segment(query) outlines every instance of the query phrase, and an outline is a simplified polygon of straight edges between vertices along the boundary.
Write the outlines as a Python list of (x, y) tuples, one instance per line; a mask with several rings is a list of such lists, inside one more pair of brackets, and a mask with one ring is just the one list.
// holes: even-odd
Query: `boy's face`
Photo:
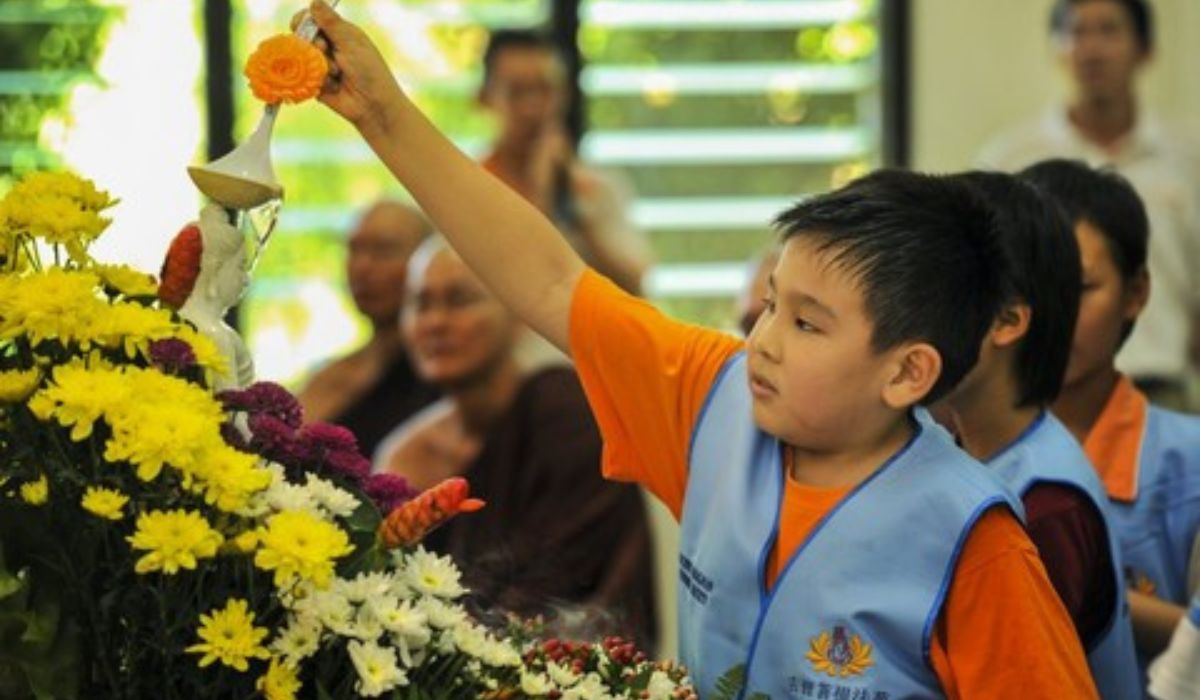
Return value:
[(894, 352), (875, 353), (871, 345), (873, 324), (866, 311), (863, 295), (854, 275), (829, 262), (831, 254), (819, 252), (812, 242), (792, 237), (784, 245), (769, 281), (766, 307), (748, 337), (748, 369), (755, 422), (763, 430), (792, 445), (811, 450), (838, 450), (864, 430), (883, 424), (894, 411), (883, 399), (884, 387), (896, 370)]
[(1067, 25), (1059, 36), (1060, 58), (1067, 68), (1077, 89), (1086, 97), (1096, 99), (1110, 99), (1124, 96), (1131, 90), (1136, 73), (1148, 57), (1139, 43), (1131, 17), (1121, 4), (1112, 0), (1089, 0), (1073, 4)]
[(1122, 328), (1137, 317), (1145, 303), (1145, 285), (1136, 281), (1126, 284), (1109, 251), (1105, 236), (1088, 221), (1079, 221), (1074, 228), (1080, 251), (1083, 285), (1077, 322), (1064, 384), (1069, 387), (1084, 379), (1111, 368), (1120, 345)]

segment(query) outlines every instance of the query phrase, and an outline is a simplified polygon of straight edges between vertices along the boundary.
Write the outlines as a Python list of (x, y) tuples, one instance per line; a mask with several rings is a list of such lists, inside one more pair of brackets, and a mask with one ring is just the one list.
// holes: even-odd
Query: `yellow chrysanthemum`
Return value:
[(219, 426), (225, 418), (221, 404), (207, 391), (182, 379), (148, 369), (126, 367), (122, 373), (130, 399), (109, 406), (104, 415), (114, 434), (106, 444), (105, 458), (110, 461), (127, 461), (135, 466), (140, 480), (151, 481), (157, 477), (164, 465), (169, 465), (183, 472), (188, 483), (196, 470), (201, 468), (199, 459), (215, 444), (220, 444)]
[(198, 458), (197, 468), (192, 472), (196, 480), (191, 490), (203, 494), (205, 502), (225, 512), (239, 512), (247, 506), (252, 495), (269, 487), (272, 479), (271, 472), (260, 466), (258, 457), (235, 450), (223, 443), (219, 444), (214, 443), (211, 449)]
[(274, 578), (276, 586), (282, 588), (292, 583), (294, 578), (310, 581), (320, 588), (326, 588), (333, 574), (334, 560), (352, 552), (353, 548), (346, 533), (333, 524), (302, 511), (284, 511), (269, 518), (265, 527), (261, 529), (259, 546), (254, 562), (261, 569), (275, 572)]
[(126, 401), (129, 395), (129, 388), (121, 373), (117, 370), (99, 363), (78, 361), (56, 367), (53, 371), (51, 384), (39, 391), (30, 398), (28, 405), (36, 417), (43, 421), (55, 420), (62, 426), (72, 428), (70, 438), (75, 441), (83, 440), (91, 435), (94, 423), (103, 416), (107, 410)]
[(276, 658), (272, 658), (267, 671), (256, 683), (256, 689), (263, 693), (267, 700), (293, 700), (302, 686), (297, 676), (296, 670)]
[(229, 551), (240, 554), (248, 554), (254, 551), (258, 544), (258, 532), (254, 530), (249, 530), (239, 534), (226, 541), (226, 546)]
[(107, 305), (98, 295), (99, 278), (91, 272), (50, 268), (46, 270), (20, 275), (8, 275), (0, 277), (0, 339), (9, 339), (25, 335), (34, 347), (45, 340), (57, 340), (65, 344), (76, 342), (83, 344), (92, 337), (95, 320), (103, 314)]
[(126, 265), (113, 265), (97, 264), (92, 268), (99, 276), (105, 285), (114, 289), (125, 296), (156, 296), (158, 289), (157, 280), (151, 275)]
[(123, 350), (126, 357), (147, 356), (150, 341), (171, 337), (175, 334), (177, 326), (173, 321), (169, 312), (144, 306), (136, 303), (118, 302), (99, 308), (92, 324), (86, 330), (89, 335), (81, 340), (108, 348)]
[(31, 395), (41, 381), (42, 375), (41, 371), (37, 367), (24, 370), (13, 370), (0, 372), (0, 402), (14, 403), (23, 401)]
[(124, 516), (123, 508), (130, 498), (116, 490), (99, 487), (89, 487), (80, 501), (84, 509), (99, 517), (111, 520), (121, 520)]
[(37, 480), (20, 485), (20, 495), (23, 501), (30, 505), (37, 506), (45, 504), (48, 500), (49, 493), (48, 482), (43, 473)]
[(265, 659), (270, 658), (270, 652), (260, 643), (269, 633), (269, 629), (253, 626), (255, 613), (248, 611), (248, 602), (242, 599), (229, 599), (225, 607), (200, 616), (201, 625), (197, 633), (202, 642), (186, 648), (186, 652), (204, 654), (198, 663), (202, 669), (216, 661), (240, 671), (248, 671), (248, 660), (252, 658)]
[(100, 212), (117, 203), (107, 193), (97, 190), (92, 182), (69, 173), (34, 172), (26, 176), (14, 186), (0, 203), (0, 227), (10, 235), (24, 235), (40, 238), (51, 244), (65, 245), (72, 256), (78, 259), (89, 244), (105, 230), (112, 220), (100, 217)]
[(214, 557), (223, 540), (221, 534), (212, 528), (206, 519), (197, 512), (181, 510), (170, 511), (153, 511), (139, 516), (134, 534), (126, 538), (134, 549), (149, 551), (135, 564), (135, 571), (140, 574), (160, 570), (168, 574), (175, 574), (180, 568), (195, 569), (198, 559)]

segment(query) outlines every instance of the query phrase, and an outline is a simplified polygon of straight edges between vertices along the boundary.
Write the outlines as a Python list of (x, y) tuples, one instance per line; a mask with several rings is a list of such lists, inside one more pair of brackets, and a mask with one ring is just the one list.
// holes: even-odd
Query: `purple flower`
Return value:
[(417, 493), (402, 476), (389, 473), (378, 473), (370, 476), (364, 486), (365, 493), (375, 502), (379, 509), (385, 516), (399, 505), (412, 499)]
[(371, 467), (371, 462), (355, 450), (343, 450), (326, 454), (322, 461), (323, 466), (330, 472), (341, 475), (356, 484), (360, 484), (369, 474)]
[(229, 410), (238, 410), (253, 414), (266, 414), (274, 417), (293, 429), (299, 428), (302, 422), (302, 409), (295, 397), (283, 387), (273, 382), (261, 381), (255, 383), (243, 390), (227, 390), (219, 393), (218, 397)]
[(292, 427), (274, 415), (263, 413), (249, 415), (248, 422), (251, 433), (250, 447), (256, 453), (288, 466), (293, 466), (296, 461), (296, 455), (294, 447), (294, 431)]
[(358, 447), (356, 438), (352, 431), (342, 426), (323, 422), (314, 422), (300, 429), (298, 438), (303, 441), (316, 453), (348, 451), (357, 452)]
[(175, 374), (181, 373), (196, 366), (197, 359), (192, 348), (186, 341), (175, 337), (152, 341), (149, 346), (149, 353), (151, 363), (165, 372)]

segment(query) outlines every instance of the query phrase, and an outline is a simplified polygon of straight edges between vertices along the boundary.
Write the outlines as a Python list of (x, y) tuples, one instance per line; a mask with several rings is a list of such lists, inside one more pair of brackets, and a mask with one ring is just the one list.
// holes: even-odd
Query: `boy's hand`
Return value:
[[(343, 19), (322, 0), (313, 0), (309, 11), (321, 32), (313, 42), (328, 56), (330, 63), (329, 77), (319, 97), (321, 101), (350, 122), (362, 133), (385, 131), (389, 117), (389, 110), (404, 99), (403, 93), (376, 46), (361, 28)], [(294, 29), (303, 16), (303, 12), (293, 17), (292, 24)]]

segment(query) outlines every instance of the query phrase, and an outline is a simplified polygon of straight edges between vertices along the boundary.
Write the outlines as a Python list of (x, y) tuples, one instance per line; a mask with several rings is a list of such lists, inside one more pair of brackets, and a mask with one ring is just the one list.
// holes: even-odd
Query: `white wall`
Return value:
[[(981, 145), (998, 130), (1040, 110), (1066, 94), (1066, 84), (1051, 46), (1047, 26), (1052, 0), (912, 0), (912, 164), (915, 169), (934, 171), (956, 170), (969, 166)], [(1199, 0), (1153, 0), (1157, 23), (1157, 56), (1141, 82), (1146, 103), (1172, 122), (1200, 135), (1200, 15)]]

